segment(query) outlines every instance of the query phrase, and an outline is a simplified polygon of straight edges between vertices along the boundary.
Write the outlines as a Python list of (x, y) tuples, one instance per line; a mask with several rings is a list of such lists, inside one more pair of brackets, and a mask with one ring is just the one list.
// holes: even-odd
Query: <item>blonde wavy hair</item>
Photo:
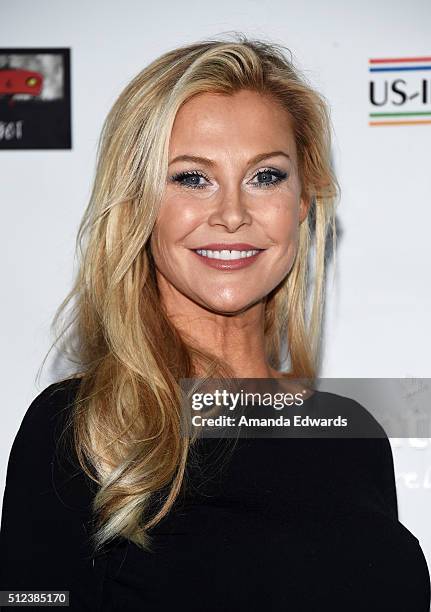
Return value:
[[(332, 253), (335, 249), (335, 208), (339, 187), (331, 167), (331, 129), (328, 107), (323, 96), (313, 89), (288, 58), (285, 46), (249, 39), (240, 33), (235, 40), (207, 40), (171, 50), (152, 62), (125, 87), (105, 120), (98, 149), (96, 173), (90, 200), (76, 237), (79, 266), (73, 288), (58, 309), (52, 325), (58, 333), (54, 345), (63, 340), (63, 349), (78, 368), (74, 376), (81, 379), (71, 418), (74, 444), (82, 470), (99, 485), (93, 504), (97, 527), (93, 535), (96, 551), (119, 535), (150, 551), (150, 530), (170, 511), (185, 481), (187, 460), (192, 444), (180, 431), (181, 403), (180, 378), (194, 378), (198, 363), (204, 379), (232, 377), (230, 367), (208, 351), (204, 351), (179, 334), (161, 304), (149, 243), (167, 178), (169, 137), (178, 108), (194, 95), (205, 91), (230, 95), (244, 88), (267, 95), (282, 104), (291, 117), (297, 147), (302, 193), (312, 206), (300, 229), (297, 255), (288, 276), (266, 297), (264, 331), (267, 360), (273, 368), (280, 370), (282, 345), (287, 345), (288, 377), (315, 378), (318, 365), (328, 237), (332, 228)], [(309, 254), (314, 243), (313, 277), (307, 273), (313, 263)], [(310, 313), (306, 303), (311, 295)]]

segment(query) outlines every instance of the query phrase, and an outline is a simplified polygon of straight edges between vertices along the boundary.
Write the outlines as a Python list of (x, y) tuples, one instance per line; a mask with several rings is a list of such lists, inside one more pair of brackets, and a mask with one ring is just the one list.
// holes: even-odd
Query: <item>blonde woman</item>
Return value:
[[(2, 590), (69, 590), (70, 608), (78, 610), (278, 610), (357, 609), (429, 611), (429, 573), (418, 541), (398, 520), (392, 453), (387, 439), (239, 439), (232, 453), (223, 454), (223, 440), (203, 439), (195, 444), (180, 432), (181, 378), (313, 378), (318, 375), (326, 248), (334, 244), (337, 183), (330, 164), (330, 122), (326, 103), (294, 66), (282, 46), (240, 37), (232, 41), (210, 40), (172, 50), (149, 64), (123, 91), (106, 119), (101, 139), (94, 188), (79, 233), (81, 263), (75, 286), (59, 310), (56, 323), (64, 320), (63, 341), (77, 365), (75, 375), (50, 386), (37, 397), (27, 411), (11, 450), (3, 508), (1, 550)], [(324, 399), (336, 407), (353, 400), (326, 393)], [(290, 370), (281, 371), (283, 345)], [(310, 252), (315, 247), (312, 275)]]

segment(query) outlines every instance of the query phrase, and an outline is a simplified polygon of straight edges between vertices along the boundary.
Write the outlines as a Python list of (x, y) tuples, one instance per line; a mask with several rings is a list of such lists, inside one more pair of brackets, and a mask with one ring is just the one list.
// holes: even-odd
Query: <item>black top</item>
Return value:
[[(8, 465), (0, 542), (1, 590), (69, 590), (71, 611), (170, 611), (177, 608), (192, 611), (272, 611), (363, 610), (429, 612), (430, 600), (430, 576), (419, 542), (398, 519), (392, 451), (388, 439), (242, 438), (236, 440), (200, 439), (188, 465), (187, 482), (172, 511), (153, 530), (153, 552), (144, 551), (120, 537), (103, 554), (93, 559), (88, 536), (91, 520), (90, 506), (97, 486), (79, 468), (72, 444), (57, 447), (79, 380), (50, 385), (30, 404), (13, 444)], [(328, 392), (318, 392), (318, 399), (336, 407), (354, 401)]]

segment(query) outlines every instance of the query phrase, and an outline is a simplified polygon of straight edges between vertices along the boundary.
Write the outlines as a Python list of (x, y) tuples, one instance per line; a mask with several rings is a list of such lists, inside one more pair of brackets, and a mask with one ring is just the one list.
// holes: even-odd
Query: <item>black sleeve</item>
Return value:
[(357, 452), (357, 456), (361, 458), (360, 463), (361, 469), (357, 480), (362, 480), (366, 486), (368, 480), (371, 487), (369, 501), (371, 506), (389, 516), (394, 520), (398, 522), (398, 508), (393, 457), (391, 445), (386, 433), (383, 428), (369, 411), (357, 401), (350, 399), (352, 413), (356, 415), (358, 428), (364, 432), (364, 439), (355, 439), (355, 443), (363, 447)]
[(76, 379), (50, 385), (34, 400), (26, 412), (12, 446), (8, 464), (2, 514), (0, 537), (0, 590), (68, 590), (70, 598), (70, 610), (96, 610), (97, 586), (94, 572), (90, 538), (91, 504), (94, 493), (93, 483), (79, 468), (65, 427), (77, 386)]
[(377, 440), (380, 447), (380, 461), (381, 469), (376, 471), (377, 483), (378, 489), (381, 493), (383, 504), (389, 514), (396, 520), (399, 519), (396, 487), (392, 449), (388, 437)]
[[(385, 514), (393, 520), (398, 522), (398, 509), (393, 457), (391, 445), (386, 433), (371, 413), (361, 404), (353, 399), (327, 392), (320, 392), (314, 411), (318, 415), (334, 417), (340, 414), (352, 425), (351, 433), (355, 437), (343, 437), (343, 432), (339, 433), (341, 437), (323, 440), (325, 452), (321, 462), (316, 458), (316, 470), (321, 474), (325, 468), (327, 473), (333, 475), (333, 485), (326, 483), (323, 490), (333, 494), (334, 512), (338, 508), (353, 506)], [(339, 499), (338, 490), (343, 490), (345, 499)]]

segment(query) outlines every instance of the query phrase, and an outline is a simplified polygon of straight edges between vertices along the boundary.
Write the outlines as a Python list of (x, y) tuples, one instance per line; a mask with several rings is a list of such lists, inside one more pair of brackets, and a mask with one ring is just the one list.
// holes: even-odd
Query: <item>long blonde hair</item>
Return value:
[[(94, 540), (96, 550), (119, 535), (150, 551), (150, 529), (168, 513), (182, 488), (191, 441), (180, 434), (180, 378), (194, 378), (197, 363), (208, 378), (233, 376), (230, 368), (213, 354), (204, 351), (180, 335), (161, 305), (149, 242), (166, 181), (169, 139), (175, 116), (181, 105), (200, 91), (232, 94), (244, 88), (271, 96), (289, 111), (295, 135), (303, 196), (312, 203), (309, 214), (300, 227), (298, 250), (291, 272), (266, 298), (264, 331), (267, 360), (274, 369), (280, 369), (282, 344), (288, 346), (289, 376), (314, 378), (318, 368), (328, 231), (332, 228), (332, 248), (335, 244), (335, 206), (339, 187), (330, 165), (331, 131), (328, 108), (323, 96), (314, 90), (293, 66), (282, 45), (247, 39), (242, 33), (233, 41), (208, 40), (169, 51), (150, 64), (125, 87), (105, 120), (99, 145), (96, 174), (90, 200), (79, 229), (77, 247), (80, 265), (73, 288), (59, 308), (52, 324), (69, 358), (77, 364), (77, 374), (81, 379), (71, 421), (78, 459), (86, 474), (99, 484), (93, 507), (97, 522)], [(313, 237), (315, 251), (313, 277), (308, 274)], [(310, 313), (306, 303), (311, 294)]]

